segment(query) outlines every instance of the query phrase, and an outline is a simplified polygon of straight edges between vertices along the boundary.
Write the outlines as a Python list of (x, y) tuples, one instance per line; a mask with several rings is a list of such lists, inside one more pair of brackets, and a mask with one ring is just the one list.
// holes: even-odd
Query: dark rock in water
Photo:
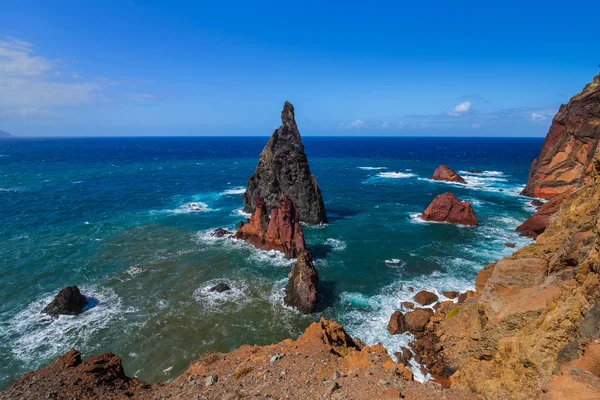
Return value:
[(82, 295), (79, 289), (75, 286), (68, 286), (60, 291), (50, 304), (48, 304), (41, 312), (54, 316), (63, 315), (76, 315), (82, 313), (84, 308), (88, 303), (86, 297)]
[(436, 180), (452, 182), (466, 184), (466, 182), (463, 178), (450, 168), (442, 163), (434, 172), (433, 176), (431, 178), (432, 180)]
[(314, 311), (317, 300), (317, 287), (319, 279), (318, 275), (313, 263), (311, 254), (307, 251), (303, 251), (298, 257), (297, 261), (292, 268), (288, 276), (289, 278), (285, 291), (284, 303), (306, 313), (310, 313)]
[(217, 228), (210, 233), (211, 236), (216, 237), (222, 237), (224, 236), (233, 234), (233, 232), (231, 232), (223, 228)]
[(314, 176), (311, 172), (298, 129), (295, 121), (294, 108), (291, 103), (286, 102), (281, 114), (282, 124), (274, 133), (261, 153), (258, 164), (254, 173), (249, 179), (246, 191), (244, 195), (244, 211), (254, 213), (256, 206), (256, 198), (261, 198), (267, 210), (277, 208), (281, 199), (286, 195), (300, 210), (300, 221), (312, 224), (317, 224), (327, 222), (326, 213), (320, 189)]
[(537, 199), (535, 199), (531, 201), (531, 204), (536, 207), (540, 207), (545, 203)]
[(416, 301), (416, 302), (423, 306), (429, 305), (434, 303), (438, 300), (438, 296), (434, 293), (427, 291), (423, 290), (419, 292), (412, 298)]
[(515, 248), (516, 244), (514, 243), (505, 243), (505, 246), (511, 248)]
[(298, 207), (285, 195), (280, 201), (277, 207), (270, 210), (270, 218), (267, 211), (266, 206), (260, 198), (255, 199), (256, 208), (248, 223), (241, 224), (234, 237), (241, 239), (259, 248), (266, 250), (277, 250), (283, 252), (287, 258), (294, 258), (303, 251), (305, 250), (305, 242), (302, 227), (300, 223)]
[(227, 284), (223, 283), (220, 283), (215, 286), (209, 289), (209, 291), (214, 292), (223, 293), (221, 292), (227, 291), (231, 289)]
[(474, 211), (470, 202), (461, 201), (453, 194), (448, 192), (438, 196), (434, 199), (421, 216), (423, 220), (428, 221), (445, 222), (464, 225), (473, 226), (478, 224)]
[(474, 174), (481, 174), (482, 172), (481, 170), (471, 169), (473, 170), (468, 170), (469, 173)]

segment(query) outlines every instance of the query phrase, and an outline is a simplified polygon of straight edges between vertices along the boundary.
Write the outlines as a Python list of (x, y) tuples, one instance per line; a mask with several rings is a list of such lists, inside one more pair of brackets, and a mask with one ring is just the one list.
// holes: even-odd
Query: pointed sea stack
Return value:
[(285, 290), (285, 294), (284, 301), (286, 305), (294, 307), (304, 313), (310, 313), (314, 311), (317, 300), (317, 287), (319, 279), (318, 275), (313, 263), (311, 253), (307, 251), (303, 251), (298, 257), (297, 261), (292, 268), (288, 276), (289, 280)]
[(433, 176), (430, 178), (433, 180), (453, 182), (457, 183), (466, 184), (466, 181), (459, 175), (445, 164), (441, 164), (434, 172)]
[(311, 224), (317, 224), (327, 222), (326, 214), (323, 199), (315, 177), (311, 173), (298, 128), (295, 121), (294, 108), (291, 103), (286, 102), (281, 115), (282, 125), (273, 134), (260, 155), (259, 161), (254, 173), (249, 179), (246, 191), (244, 195), (244, 211), (254, 213), (256, 206), (256, 199), (260, 197), (268, 211), (279, 206), (280, 201), (285, 195), (300, 209), (300, 221)]
[(478, 224), (474, 211), (470, 202), (461, 201), (453, 194), (448, 192), (441, 195), (437, 196), (427, 208), (421, 216), (422, 219), (426, 221), (445, 222), (456, 224), (471, 226), (474, 226)]
[(305, 248), (305, 242), (302, 227), (300, 224), (300, 215), (298, 207), (285, 195), (279, 202), (277, 207), (270, 209), (270, 218), (266, 205), (260, 197), (255, 198), (256, 209), (247, 223), (241, 223), (234, 237), (245, 241), (263, 250), (277, 250), (282, 252), (288, 258), (296, 258)]
[(594, 77), (592, 83), (586, 85), (582, 92), (572, 97), (566, 105), (561, 105), (553, 120), (539, 155), (532, 163), (527, 184), (521, 194), (527, 196), (549, 199), (560, 194), (567, 194), (581, 187), (592, 168), (592, 161), (598, 150), (598, 145), (600, 137), (600, 74)]

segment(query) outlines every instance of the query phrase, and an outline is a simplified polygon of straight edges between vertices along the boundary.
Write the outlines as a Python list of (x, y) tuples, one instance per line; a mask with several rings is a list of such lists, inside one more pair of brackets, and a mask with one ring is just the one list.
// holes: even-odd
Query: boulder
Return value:
[(401, 347), (401, 351), (399, 352), (394, 353), (399, 363), (407, 367), (411, 364), (409, 362), (411, 358), (412, 359), (413, 355), (409, 348), (403, 347)]
[(41, 312), (54, 316), (63, 315), (75, 315), (80, 314), (88, 303), (87, 297), (83, 296), (77, 286), (69, 286), (59, 291), (59, 292), (55, 297)]
[(425, 327), (428, 323), (429, 319), (435, 313), (430, 309), (419, 308), (414, 311), (408, 312), (404, 315), (404, 319), (405, 325), (407, 330), (412, 333), (419, 332), (423, 332)]
[(470, 226), (474, 226), (478, 224), (474, 211), (470, 202), (461, 201), (453, 194), (448, 192), (436, 197), (423, 213), (420, 217), (426, 221), (444, 222)]
[(536, 213), (526, 220), (523, 224), (519, 225), (516, 229), (522, 236), (526, 236), (535, 239), (544, 232), (549, 223), (551, 218), (559, 209), (566, 195), (558, 195), (546, 202), (536, 210)]
[(317, 294), (317, 289), (319, 278), (313, 263), (311, 254), (307, 251), (303, 251), (298, 257), (297, 261), (293, 266), (288, 276), (289, 280), (285, 290), (285, 294), (284, 301), (286, 305), (293, 307), (307, 314), (313, 312), (315, 308), (318, 299)]
[(270, 210), (270, 218), (265, 203), (259, 198), (255, 199), (256, 208), (248, 223), (241, 223), (234, 237), (245, 241), (261, 249), (268, 250), (277, 250), (282, 252), (288, 258), (294, 258), (306, 249), (302, 227), (300, 223), (298, 207), (285, 195), (280, 201), (278, 207)]
[(434, 293), (424, 290), (420, 290), (413, 298), (417, 303), (423, 306), (429, 305), (434, 303), (438, 300), (438, 296)]
[(539, 207), (543, 205), (545, 203), (543, 202), (538, 199), (535, 199), (531, 201), (531, 205), (536, 206), (534, 207)]
[(218, 283), (218, 284), (210, 288), (209, 291), (214, 292), (223, 293), (221, 292), (227, 291), (231, 289), (227, 284), (223, 283)]
[(391, 316), (387, 328), (388, 332), (392, 335), (399, 334), (406, 332), (407, 328), (405, 323), (404, 316), (400, 311), (395, 311)]
[(244, 211), (254, 213), (257, 206), (256, 201), (257, 197), (262, 200), (267, 210), (277, 208), (282, 198), (286, 196), (301, 210), (300, 221), (312, 224), (317, 224), (327, 222), (326, 213), (322, 196), (315, 177), (311, 172), (298, 129), (295, 120), (294, 106), (286, 101), (281, 115), (282, 125), (273, 134), (260, 155), (258, 164), (253, 175), (249, 179), (246, 191), (244, 195)]
[(456, 291), (447, 291), (442, 293), (443, 295), (444, 296), (450, 299), (454, 299), (458, 297), (460, 293)]
[(506, 247), (511, 248), (515, 248), (516, 244), (514, 243), (508, 243), (508, 242), (504, 244)]
[(459, 296), (456, 302), (461, 304), (470, 299), (477, 296), (477, 292), (471, 290), (467, 290), (467, 291), (459, 295)]
[(430, 178), (433, 180), (453, 182), (457, 183), (466, 184), (466, 181), (459, 175), (454, 171), (447, 166), (442, 163), (434, 172), (433, 176)]
[(415, 306), (414, 303), (407, 301), (403, 301), (405, 302), (401, 302), (401, 307), (405, 309), (414, 309)]

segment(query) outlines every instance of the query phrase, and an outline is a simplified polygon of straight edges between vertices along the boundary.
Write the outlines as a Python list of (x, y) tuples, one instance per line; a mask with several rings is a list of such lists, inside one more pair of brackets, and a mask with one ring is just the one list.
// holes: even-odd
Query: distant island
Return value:
[(5, 138), (12, 137), (14, 136), (5, 131), (1, 130), (0, 131), (0, 138)]

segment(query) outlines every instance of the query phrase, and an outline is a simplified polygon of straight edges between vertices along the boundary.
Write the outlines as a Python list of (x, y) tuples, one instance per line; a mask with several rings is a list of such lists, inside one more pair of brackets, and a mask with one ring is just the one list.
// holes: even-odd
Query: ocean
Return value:
[[(426, 289), (440, 294), (444, 291), (473, 289), (475, 276), (483, 266), (515, 251), (504, 244), (514, 242), (517, 249), (531, 243), (513, 230), (535, 211), (530, 199), (518, 195), (526, 181), (530, 162), (539, 154), (542, 138), (363, 138), (303, 137), (310, 165), (322, 191), (329, 220), (328, 225), (303, 227), (320, 276), (318, 312), (305, 316), (283, 305), (284, 289), (292, 262), (275, 252), (263, 252), (237, 240), (212, 238), (209, 233), (218, 226), (234, 230), (238, 222), (248, 217), (242, 210), (242, 195), (268, 137), (196, 138), (132, 138), (22, 139), (0, 140), (0, 373), (0, 390), (24, 373), (44, 365), (74, 346), (86, 355), (110, 351), (122, 357), (126, 372), (152, 383), (168, 381), (182, 373), (190, 362), (211, 351), (227, 352), (244, 344), (264, 345), (299, 335), (310, 323), (324, 317), (340, 322), (349, 334), (369, 344), (381, 343), (392, 353), (408, 342), (407, 335), (390, 336), (385, 329), (391, 314), (416, 291)], [(480, 226), (462, 227), (439, 223), (425, 223), (417, 218), (436, 195), (449, 191), (473, 204)], [(77, 285), (98, 304), (79, 316), (62, 316), (55, 320), (39, 312), (63, 286)], [(466, 179), (468, 185), (434, 182), (428, 179), (440, 163), (446, 163)], [(207, 290), (222, 281), (233, 290), (217, 294)], [(482, 170), (481, 175), (466, 172), (473, 169)]]

